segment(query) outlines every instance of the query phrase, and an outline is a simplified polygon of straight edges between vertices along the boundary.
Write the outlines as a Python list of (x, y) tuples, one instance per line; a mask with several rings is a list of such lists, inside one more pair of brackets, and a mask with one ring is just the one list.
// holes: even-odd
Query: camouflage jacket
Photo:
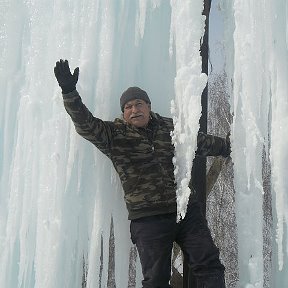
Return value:
[[(174, 178), (174, 167), (172, 161), (174, 154), (174, 147), (171, 142), (171, 138), (170, 133), (173, 129), (173, 122), (171, 118), (167, 118), (151, 112), (151, 118), (147, 128), (137, 128), (128, 124), (122, 119), (117, 118), (113, 121), (103, 121), (99, 118), (95, 118), (82, 102), (77, 90), (63, 95), (65, 108), (73, 120), (77, 133), (92, 143), (102, 152), (110, 158), (120, 178), (123, 187), (125, 200), (129, 215), (128, 219), (135, 219), (147, 216), (176, 212), (176, 186)], [(220, 155), (227, 156), (228, 149), (225, 139), (200, 133), (198, 137), (198, 147), (197, 154), (206, 156), (211, 155), (215, 156)]]

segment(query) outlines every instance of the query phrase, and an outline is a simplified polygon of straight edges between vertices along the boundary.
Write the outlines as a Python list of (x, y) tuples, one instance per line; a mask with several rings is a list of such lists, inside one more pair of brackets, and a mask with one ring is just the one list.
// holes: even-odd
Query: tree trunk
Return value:
[[(202, 203), (205, 215), (206, 209), (206, 159), (203, 157), (196, 157), (193, 163), (192, 174), (192, 182), (198, 198)], [(208, 74), (208, 53), (209, 49), (208, 44), (209, 17), (209, 15), (211, 4), (211, 0), (204, 0), (204, 6), (203, 15), (206, 15), (205, 30), (200, 54), (202, 57), (202, 72)], [(201, 99), (202, 111), (202, 115), (200, 119), (200, 131), (207, 133), (207, 114), (208, 92), (208, 84), (203, 91)], [(196, 280), (189, 268), (184, 258), (183, 281), (183, 288), (196, 288), (197, 286)]]

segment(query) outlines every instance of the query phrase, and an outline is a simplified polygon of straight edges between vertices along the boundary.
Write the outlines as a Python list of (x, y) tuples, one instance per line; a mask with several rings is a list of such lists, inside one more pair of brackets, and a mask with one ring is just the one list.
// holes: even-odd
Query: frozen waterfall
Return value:
[[(78, 136), (63, 106), (61, 91), (54, 77), (53, 67), (60, 58), (69, 60), (71, 68), (80, 67), (80, 76), (77, 88), (84, 102), (94, 115), (105, 120), (111, 120), (120, 115), (119, 96), (128, 86), (139, 86), (147, 91), (152, 101), (152, 110), (166, 116), (174, 116), (176, 123), (174, 135), (178, 148), (175, 161), (178, 185), (185, 193), (193, 158), (199, 119), (201, 112), (200, 96), (208, 78), (201, 73), (200, 42), (204, 27), (204, 19), (201, 13), (203, 5), (202, 0), (64, 0), (52, 1), (30, 0), (0, 0), (0, 86), (1, 90), (0, 121), (0, 287), (10, 288), (117, 287), (139, 288), (142, 275), (138, 258), (129, 236), (129, 224), (120, 181), (109, 160), (86, 141)], [(210, 90), (212, 131), (226, 137), (213, 126), (222, 116), (223, 101), (230, 102), (225, 111), (232, 114), (231, 133), (233, 166), (226, 167), (208, 202), (212, 232), (220, 249), (226, 269), (227, 287), (262, 288), (282, 288), (288, 286), (288, 239), (287, 235), (288, 211), (288, 180), (288, 153), (286, 148), (288, 120), (288, 4), (286, 0), (247, 1), (237, 0), (212, 0), (210, 23)], [(219, 224), (213, 225), (213, 218), (219, 219), (237, 229), (236, 239), (219, 238)], [(236, 212), (236, 220), (224, 209), (214, 212), (218, 190), (222, 203)], [(179, 198), (179, 214), (185, 213), (185, 194)], [(234, 188), (228, 193), (225, 187), (227, 181), (232, 179), (233, 172)], [(267, 221), (267, 200), (274, 214)], [(234, 258), (238, 265), (230, 270)], [(271, 253), (271, 259), (264, 256)], [(268, 181), (268, 189), (263, 183)]]
[(288, 10), (288, 1), (266, 1), (262, 3), (253, 1), (236, 1), (220, 1), (221, 9), (225, 10), (224, 14), (226, 35), (225, 39), (227, 55), (226, 62), (228, 76), (231, 80), (231, 110), (233, 115), (232, 134), (233, 143), (232, 148), (232, 157), (234, 164), (234, 182), (236, 193), (236, 212), (237, 220), (240, 287), (263, 287), (263, 218), (268, 211), (264, 210), (263, 200), (264, 196), (263, 183), (263, 156), (270, 158), (271, 164), (273, 211), (274, 224), (273, 228), (273, 258), (272, 275), (270, 275), (270, 287), (284, 287), (288, 284), (287, 271), (287, 239), (287, 194), (288, 183), (284, 178), (288, 170), (287, 161), (288, 153), (284, 146), (288, 139), (284, 130), (287, 125), (288, 93), (287, 79), (288, 65), (288, 26), (287, 22)]

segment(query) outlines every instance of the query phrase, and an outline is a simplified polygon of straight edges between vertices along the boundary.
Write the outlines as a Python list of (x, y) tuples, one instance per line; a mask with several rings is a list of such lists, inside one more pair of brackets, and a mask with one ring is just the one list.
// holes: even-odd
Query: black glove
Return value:
[(67, 60), (63, 61), (61, 58), (61, 60), (56, 62), (56, 67), (55, 65), (54, 70), (55, 76), (62, 90), (62, 94), (66, 94), (75, 90), (76, 88), (76, 84), (78, 80), (79, 74), (79, 67), (77, 67), (74, 71), (73, 75), (71, 74), (68, 61)]

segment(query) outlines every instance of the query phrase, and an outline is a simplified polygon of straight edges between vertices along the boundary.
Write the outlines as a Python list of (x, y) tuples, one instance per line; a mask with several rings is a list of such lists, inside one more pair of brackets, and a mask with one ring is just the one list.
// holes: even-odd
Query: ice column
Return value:
[(274, 217), (277, 221), (275, 235), (278, 248), (278, 268), (283, 271), (276, 277), (284, 287), (288, 280), (287, 274), (288, 270), (288, 238), (287, 234), (288, 212), (288, 199), (287, 195), (288, 187), (287, 177), (288, 173), (287, 129), (288, 125), (288, 86), (287, 82), (288, 72), (288, 2), (284, 0), (273, 2), (272, 0), (267, 9), (270, 13), (269, 24), (271, 28), (270, 60), (271, 78), (271, 147), (270, 152), (271, 162), (272, 178), (273, 196), (275, 203), (275, 212)]
[(171, 52), (172, 54), (172, 45), (176, 54), (175, 100), (171, 102), (171, 111), (173, 116), (174, 130), (172, 134), (172, 138), (175, 149), (175, 156), (174, 160), (175, 170), (174, 172), (177, 183), (177, 208), (178, 220), (184, 218), (189, 197), (191, 191), (188, 186), (191, 176), (192, 161), (194, 160), (197, 139), (197, 135), (199, 128), (199, 120), (201, 113), (201, 94), (206, 85), (207, 79), (206, 74), (201, 73), (202, 62), (200, 55), (200, 40), (204, 33), (205, 16), (202, 15), (203, 7), (203, 0), (191, 1), (187, 1), (171, 1), (172, 12), (171, 29)]
[[(284, 131), (288, 124), (287, 109), (287, 59), (287, 1), (267, 1), (263, 3), (252, 1), (241, 1), (235, 0), (233, 4), (235, 26), (234, 37), (234, 63), (232, 111), (234, 115), (232, 131), (233, 145), (232, 156), (234, 163), (238, 236), (240, 287), (263, 287), (263, 228), (262, 221), (263, 217), (262, 158), (263, 147), (267, 152), (269, 145), (269, 139), (271, 135), (271, 146), (270, 155), (272, 163), (272, 184), (274, 192), (275, 208), (278, 221), (276, 238), (278, 246), (279, 268), (282, 269), (284, 259), (283, 250), (287, 248), (287, 244), (283, 249), (284, 232), (287, 227), (287, 197), (285, 193), (288, 187), (285, 178), (287, 174), (287, 149), (283, 148), (287, 140)], [(284, 282), (278, 287), (283, 287)]]
[(268, 118), (270, 97), (269, 84), (269, 64), (266, 46), (269, 37), (263, 33), (263, 26), (265, 22), (265, 5), (259, 3), (254, 1), (240, 1), (236, 0), (234, 4), (235, 30), (234, 35), (234, 82), (233, 101), (232, 108), (234, 116), (232, 131), (233, 139), (233, 149), (232, 156), (234, 163), (234, 170), (235, 176), (234, 183), (236, 191), (236, 208), (238, 235), (239, 263), (240, 285), (250, 285), (246, 287), (263, 287), (263, 237), (262, 232), (263, 226), (262, 222), (263, 216), (262, 206), (263, 200), (262, 173), (262, 157), (263, 147), (267, 148), (268, 134)]

